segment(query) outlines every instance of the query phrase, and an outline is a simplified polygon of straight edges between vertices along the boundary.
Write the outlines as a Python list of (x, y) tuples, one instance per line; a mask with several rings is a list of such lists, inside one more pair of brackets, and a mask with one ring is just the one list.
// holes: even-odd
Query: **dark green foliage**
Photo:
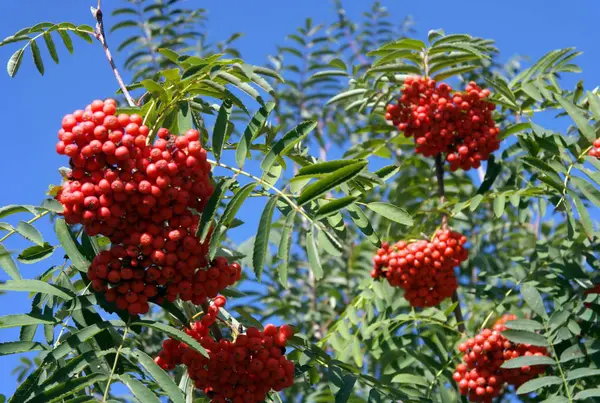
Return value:
[[(226, 333), (275, 321), (290, 323), (298, 330), (287, 353), (297, 365), (294, 386), (268, 399), (295, 402), (460, 402), (452, 372), (458, 361), (457, 344), (509, 312), (518, 316), (503, 334), (512, 341), (548, 347), (549, 357), (521, 357), (504, 363), (505, 368), (545, 364), (546, 375), (527, 382), (515, 391), (521, 400), (555, 402), (592, 401), (599, 396), (600, 333), (598, 323), (600, 296), (582, 294), (598, 280), (598, 213), (600, 206), (600, 162), (587, 156), (600, 126), (600, 99), (596, 90), (585, 92), (581, 82), (572, 90), (561, 88), (561, 76), (580, 71), (572, 62), (579, 53), (570, 48), (551, 51), (525, 69), (515, 59), (503, 66), (497, 62), (498, 51), (491, 40), (430, 30), (425, 41), (410, 38), (410, 17), (398, 28), (381, 3), (374, 1), (356, 22), (348, 19), (341, 1), (335, 1), (336, 21), (322, 23), (307, 19), (270, 58), (270, 68), (245, 64), (231, 44), (239, 35), (209, 46), (202, 27), (207, 15), (203, 9), (186, 9), (180, 0), (128, 0), (108, 18), (110, 31), (126, 31), (128, 36), (114, 52), (135, 77), (129, 89), (142, 89), (139, 106), (122, 111), (141, 113), (150, 125), (152, 141), (161, 126), (178, 135), (192, 128), (199, 130), (214, 170), (214, 192), (201, 216), (197, 235), (204, 240), (213, 229), (208, 257), (223, 256), (253, 268), (256, 279), (245, 274), (242, 292), (234, 287), (224, 292), (231, 300), (219, 321)], [(167, 374), (153, 362), (163, 339), (170, 335), (204, 354), (204, 349), (183, 331), (202, 308), (178, 301), (158, 307), (142, 319), (131, 316), (92, 292), (86, 273), (92, 258), (109, 243), (105, 238), (88, 236), (56, 215), (63, 208), (47, 200), (40, 207), (12, 205), (0, 208), (0, 243), (0, 266), (11, 279), (0, 285), (1, 292), (28, 292), (32, 298), (31, 312), (0, 317), (0, 328), (21, 328), (19, 340), (0, 344), (0, 356), (35, 351), (40, 355), (15, 368), (20, 385), (9, 402), (88, 402), (101, 395), (118, 402), (171, 400), (177, 403), (207, 401), (181, 368)], [(383, 120), (383, 108), (396, 97), (407, 74), (426, 75), (460, 85), (471, 79), (491, 89), (505, 146), (478, 171), (446, 173), (446, 202), (439, 203), (432, 160), (414, 154), (412, 142)], [(447, 300), (435, 308), (411, 309), (398, 289), (371, 279), (372, 257), (382, 241), (413, 240), (431, 236), (440, 225), (441, 214), (448, 215), (451, 227), (469, 237), (469, 259), (459, 268), (460, 302), (466, 317), (464, 334), (453, 313), (458, 304)], [(18, 41), (22, 46), (8, 60), (8, 74), (15, 76), (27, 52), (42, 75), (47, 57), (60, 61), (54, 38), (59, 36), (67, 50), (73, 53), (72, 35), (92, 42), (93, 28), (83, 25), (42, 23), (22, 30), (0, 42), (1, 47)], [(54, 253), (64, 255), (64, 264), (50, 268), (36, 279), (23, 279), (17, 263), (37, 263)], [(534, 111), (558, 110), (558, 117), (572, 124), (564, 134), (538, 126)], [(35, 228), (34, 222), (47, 216), (53, 218), (57, 246)], [(237, 245), (227, 235), (243, 224), (256, 234)], [(10, 251), (3, 243), (9, 236), (20, 236), (29, 243), (24, 250)], [(250, 201), (261, 200), (250, 220), (241, 213)], [(117, 396), (111, 384), (124, 384), (132, 396)]]

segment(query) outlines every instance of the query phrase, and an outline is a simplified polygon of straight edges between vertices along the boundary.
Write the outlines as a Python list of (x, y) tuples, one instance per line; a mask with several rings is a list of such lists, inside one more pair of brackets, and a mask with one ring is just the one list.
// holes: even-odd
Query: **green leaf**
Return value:
[(0, 284), (0, 291), (19, 291), (35, 293), (39, 292), (39, 293), (51, 295), (58, 297), (64, 300), (69, 300), (75, 297), (75, 294), (69, 290), (48, 283), (44, 281), (26, 279), (28, 280), (10, 280), (3, 284)]
[(232, 107), (232, 103), (230, 99), (225, 99), (221, 105), (219, 109), (217, 117), (214, 126), (213, 130), (212, 143), (212, 149), (216, 159), (218, 162), (220, 160), (222, 151), (226, 136), (228, 132), (229, 121), (231, 113)]
[(544, 319), (549, 319), (545, 309), (543, 300), (540, 294), (535, 287), (530, 284), (523, 284), (521, 287), (521, 294), (529, 307), (537, 314)]
[(600, 369), (596, 368), (577, 368), (567, 373), (567, 380), (570, 381), (586, 377), (595, 376), (599, 376), (600, 374)]
[(522, 132), (531, 129), (531, 123), (527, 122), (524, 122), (520, 123), (516, 123), (509, 126), (504, 129), (499, 135), (499, 139), (504, 139), (514, 134)]
[(47, 199), (42, 202), (40, 209), (43, 209), (51, 212), (62, 213), (63, 213), (64, 209), (63, 207), (58, 200), (52, 199)]
[(335, 160), (318, 163), (310, 164), (300, 168), (297, 173), (296, 177), (304, 176), (309, 177), (321, 177), (340, 169), (366, 160), (354, 159), (343, 159), (341, 160)]
[(258, 183), (256, 182), (252, 182), (247, 184), (243, 187), (238, 190), (227, 205), (220, 220), (219, 225), (223, 226), (228, 227), (231, 223), (244, 202), (256, 187)]
[(495, 79), (485, 79), (486, 83), (498, 91), (498, 92), (505, 97), (505, 101), (509, 103), (512, 107), (517, 108), (516, 99), (515, 94), (513, 93), (504, 79), (500, 77), (496, 77)]
[(28, 325), (51, 324), (55, 324), (56, 322), (53, 318), (40, 315), (36, 314), (15, 314), (13, 315), (7, 315), (0, 318), (0, 328), (8, 328), (24, 326)]
[(263, 172), (268, 172), (271, 168), (279, 156), (284, 156), (299, 142), (305, 137), (317, 126), (317, 122), (310, 121), (306, 121), (301, 123), (293, 129), (286, 133), (272, 148), (262, 161), (260, 166)]
[(278, 197), (271, 197), (267, 203), (262, 213), (255, 239), (252, 261), (255, 274), (258, 280), (261, 281), (265, 258), (268, 250), (269, 243), (269, 239), (274, 211), (275, 206), (278, 200)]
[(31, 50), (34, 63), (40, 74), (43, 75), (44, 73), (44, 66), (39, 47), (35, 41), (31, 41), (30, 44), (30, 48)]
[(340, 210), (347, 207), (355, 202), (359, 198), (350, 196), (346, 196), (329, 202), (320, 207), (316, 214), (315, 220), (319, 220), (334, 214)]
[(134, 357), (147, 371), (156, 381), (157, 383), (166, 394), (169, 399), (174, 403), (185, 403), (185, 398), (182, 392), (174, 381), (172, 376), (168, 374), (154, 362), (152, 358), (140, 350), (137, 350), (129, 354), (129, 358)]
[(30, 403), (51, 403), (63, 400), (63, 398), (67, 397), (96, 383), (107, 379), (106, 374), (92, 374), (90, 375), (73, 378), (63, 383), (59, 383), (58, 385), (46, 390), (41, 393), (36, 395), (29, 400), (26, 400)]
[(15, 76), (17, 73), (21, 65), (25, 49), (19, 49), (12, 55), (7, 64), (7, 70), (8, 74), (11, 78)]
[(411, 216), (403, 209), (392, 204), (383, 202), (374, 202), (367, 204), (368, 208), (378, 214), (390, 220), (406, 226), (413, 226), (413, 220)]
[(57, 219), (55, 222), (55, 232), (59, 241), (75, 268), (81, 272), (87, 272), (90, 263), (83, 255), (80, 251), (64, 219)]
[(597, 388), (593, 389), (588, 389), (580, 392), (575, 395), (574, 398), (576, 400), (584, 400), (593, 397), (600, 397), (600, 388)]
[(350, 374), (344, 375), (344, 381), (343, 385), (340, 389), (335, 396), (335, 403), (346, 403), (351, 397), (355, 382), (356, 382), (357, 378)]
[(17, 257), (19, 261), (23, 263), (30, 264), (36, 263), (47, 258), (52, 254), (55, 249), (55, 247), (46, 242), (45, 244), (41, 246), (36, 245), (28, 248), (21, 252), (21, 254)]
[(343, 60), (339, 59), (340, 58), (335, 58), (329, 62), (329, 66), (338, 68), (339, 69), (344, 70), (348, 70), (348, 68)]
[(264, 127), (271, 112), (275, 106), (275, 102), (269, 101), (255, 113), (245, 130), (236, 148), (236, 161), (240, 169), (244, 165), (246, 160), (250, 155), (249, 151), (252, 142)]
[(362, 368), (363, 366), (363, 354), (358, 337), (354, 337), (352, 343), (352, 352), (353, 358), (355, 363), (358, 368)]
[(31, 341), (18, 341), (12, 342), (0, 343), (0, 356), (22, 353), (32, 351), (38, 351), (47, 349), (43, 344), (37, 342)]
[(283, 262), (278, 266), (279, 282), (285, 287), (287, 288), (289, 261), (294, 222), (297, 212), (296, 210), (292, 210), (288, 215), (282, 229), (281, 238), (277, 254), (278, 258)]
[(196, 235), (201, 243), (205, 241), (218, 208), (221, 200), (227, 191), (236, 180), (232, 178), (227, 179), (222, 179), (217, 185), (213, 193), (209, 199), (202, 214), (196, 233)]
[[(386, 64), (371, 68), (367, 70), (366, 75), (368, 76), (374, 73), (382, 73), (405, 74), (420, 74), (421, 72), (420, 68), (412, 64), (410, 64), (404, 62), (387, 64)], [(328, 104), (332, 102), (329, 100)]]
[(110, 31), (111, 33), (115, 31), (123, 28), (132, 27), (137, 27), (138, 25), (138, 23), (132, 20), (126, 20), (118, 23), (113, 26), (112, 27)]
[(525, 356), (514, 358), (504, 362), (501, 367), (507, 369), (516, 368), (520, 368), (524, 366), (549, 365), (555, 365), (556, 363), (552, 358), (544, 356), (535, 356)]
[(71, 37), (69, 35), (66, 31), (59, 30), (57, 31), (69, 53), (73, 55), (74, 49)]
[(325, 105), (329, 105), (332, 104), (351, 98), (364, 94), (369, 90), (365, 89), (354, 89), (352, 90), (346, 91), (339, 94), (329, 99)]
[(540, 378), (536, 378), (527, 382), (520, 386), (517, 390), (517, 394), (521, 395), (522, 394), (527, 394), (535, 391), (541, 388), (554, 385), (562, 384), (561, 378), (554, 376), (547, 376)]
[(392, 383), (400, 383), (418, 385), (429, 387), (429, 383), (424, 377), (406, 373), (401, 374), (395, 375), (392, 379)]
[(594, 226), (588, 210), (583, 203), (579, 197), (573, 192), (569, 191), (569, 195), (570, 195), (573, 201), (575, 208), (579, 215), (580, 221), (585, 232), (587, 236), (591, 239), (594, 235)]
[(560, 362), (565, 363), (575, 359), (583, 358), (594, 354), (600, 352), (600, 341), (592, 340), (588, 340), (581, 344), (576, 344), (571, 346), (564, 350), (560, 357)]
[(465, 66), (459, 66), (450, 68), (439, 73), (432, 77), (434, 80), (439, 81), (444, 80), (451, 77), (469, 72), (474, 70), (480, 66), (474, 65), (467, 65)]
[(586, 94), (587, 98), (589, 102), (589, 108), (593, 115), (596, 122), (600, 122), (600, 98), (598, 95), (588, 91)]
[(546, 339), (542, 336), (538, 334), (521, 330), (506, 330), (502, 332), (504, 336), (515, 343), (530, 344), (536, 346), (541, 346), (545, 347), (548, 346)]
[(493, 205), (495, 217), (500, 218), (504, 213), (506, 198), (504, 194), (500, 193), (495, 197)]
[(83, 328), (80, 330), (72, 333), (67, 337), (47, 355), (44, 358), (43, 362), (44, 364), (56, 362), (68, 355), (71, 351), (80, 345), (103, 331), (112, 327), (111, 322), (99, 322)]
[(323, 178), (308, 186), (303, 190), (297, 200), (298, 204), (301, 205), (305, 204), (317, 198), (338, 186), (357, 176), (364, 168), (368, 163), (364, 161), (341, 168), (323, 177)]
[(155, 97), (160, 98), (163, 102), (167, 103), (169, 101), (169, 97), (166, 91), (160, 84), (153, 80), (149, 79), (145, 79), (139, 83), (146, 89)]
[(396, 40), (386, 43), (378, 49), (392, 49), (390, 50), (407, 49), (416, 50), (420, 51), (426, 49), (427, 47), (425, 43), (419, 40), (408, 38), (404, 38)]
[(43, 238), (41, 234), (32, 224), (22, 221), (16, 226), (16, 231), (25, 238), (34, 243), (38, 245), (43, 245), (44, 243)]
[(373, 228), (370, 223), (367, 217), (359, 206), (355, 204), (353, 204), (346, 207), (349, 213), (352, 220), (371, 243), (377, 247), (381, 247), (381, 241), (378, 235)]
[(205, 349), (194, 338), (190, 336), (186, 333), (171, 326), (149, 320), (141, 320), (131, 324), (132, 327), (137, 325), (149, 327), (164, 333), (173, 338), (188, 345), (190, 347), (197, 352), (207, 357), (209, 357)]
[(516, 320), (511, 320), (506, 322), (506, 327), (510, 329), (518, 330), (533, 331), (545, 329), (543, 325), (536, 321), (527, 319), (518, 319)]
[(600, 192), (594, 185), (582, 178), (577, 176), (572, 176), (571, 181), (583, 194), (586, 198), (596, 206), (600, 206)]
[(146, 403), (161, 403), (160, 399), (149, 389), (142, 383), (138, 380), (126, 374), (122, 374), (117, 377), (131, 390), (132, 394), (136, 397), (138, 401)]
[(45, 43), (50, 55), (56, 64), (60, 63), (59, 62), (59, 59), (58, 54), (56, 50), (56, 47), (50, 33), (48, 32), (44, 32), (43, 36)]
[(580, 131), (589, 143), (593, 143), (596, 138), (596, 134), (594, 128), (592, 127), (583, 113), (578, 107), (569, 101), (559, 96), (556, 97), (557, 102), (561, 105), (573, 120), (576, 125)]
[(6, 250), (4, 246), (0, 242), (0, 267), (13, 279), (21, 279), (22, 277), (9, 251)]
[(180, 108), (177, 115), (177, 124), (180, 134), (184, 134), (189, 130), (193, 129), (193, 121), (192, 116), (193, 112), (189, 102), (180, 102)]
[(322, 268), (318, 251), (315, 241), (314, 236), (314, 228), (308, 232), (306, 241), (306, 245), (309, 264), (312, 271), (317, 281), (323, 277), (323, 268)]

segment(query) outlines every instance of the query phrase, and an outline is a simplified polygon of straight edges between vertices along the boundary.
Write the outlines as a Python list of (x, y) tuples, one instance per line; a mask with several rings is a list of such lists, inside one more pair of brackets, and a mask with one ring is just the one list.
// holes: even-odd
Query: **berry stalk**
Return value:
[[(435, 158), (435, 166), (437, 181), (438, 194), (441, 206), (445, 203), (444, 174), (443, 162), (441, 153), (438, 153)], [(461, 333), (465, 333), (466, 329), (464, 322), (464, 318), (460, 304), (460, 301), (457, 290), (454, 290), (452, 297), (452, 302), (457, 304), (454, 310), (454, 314), (456, 318), (458, 328)], [(448, 215), (444, 212), (442, 212), (442, 229), (445, 230), (448, 228)]]
[[(220, 341), (223, 337), (222, 333), (216, 321), (210, 326), (210, 330), (211, 330), (216, 341)], [(203, 311), (205, 315), (208, 315), (209, 311), (209, 302), (207, 298), (201, 305)]]

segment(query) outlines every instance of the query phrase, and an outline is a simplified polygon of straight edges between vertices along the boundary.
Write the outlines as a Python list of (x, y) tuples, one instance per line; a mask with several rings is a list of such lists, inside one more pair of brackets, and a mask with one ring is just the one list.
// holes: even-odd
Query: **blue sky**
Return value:
[[(82, 107), (94, 99), (110, 96), (117, 87), (99, 44), (90, 45), (80, 40), (75, 40), (75, 55), (70, 55), (59, 46), (60, 65), (55, 66), (42, 46), (46, 67), (45, 77), (41, 77), (32, 65), (31, 56), (27, 54), (18, 75), (12, 80), (0, 69), (0, 116), (5, 125), (2, 136), (5, 140), (0, 161), (0, 206), (11, 204), (38, 204), (43, 198), (49, 184), (59, 184), (58, 166), (66, 165), (66, 160), (55, 154), (56, 132), (64, 114)], [(600, 62), (600, 48), (593, 33), (600, 16), (600, 3), (596, 0), (579, 0), (567, 3), (562, 0), (444, 1), (382, 1), (399, 24), (406, 15), (413, 15), (418, 37), (423, 38), (429, 29), (443, 28), (448, 32), (462, 32), (495, 39), (504, 59), (520, 54), (536, 58), (553, 49), (574, 46), (585, 53), (577, 61), (585, 72), (577, 77), (584, 79), (589, 89), (597, 85), (596, 69)], [(188, 5), (207, 8), (209, 12), (208, 34), (213, 41), (225, 39), (235, 32), (246, 33), (236, 44), (248, 63), (265, 64), (267, 56), (275, 51), (276, 45), (284, 44), (286, 35), (293, 32), (309, 15), (316, 23), (336, 19), (332, 2), (325, 0), (282, 1), (268, 0), (234, 0), (214, 2), (187, 0)], [(0, 39), (22, 28), (43, 21), (61, 22), (68, 21), (78, 24), (93, 24), (88, 7), (96, 1), (66, 0), (0, 1)], [(30, 304), (25, 294), (0, 295), (0, 315), (28, 312)], [(16, 380), (9, 374), (19, 360), (15, 356), (0, 357), (0, 393), (10, 395), (16, 386)], [(59, 251), (52, 259), (39, 265), (20, 266), (23, 277), (33, 278), (51, 265), (61, 263)], [(354, 17), (370, 5), (370, 1), (346, 0), (345, 5), (350, 17)], [(0, 342), (18, 340), (18, 330), (0, 330)], [(29, 245), (14, 235), (6, 245), (9, 250), (19, 250)], [(0, 60), (3, 65), (18, 47), (11, 45), (0, 49)], [(105, 0), (106, 25), (111, 26), (110, 10), (124, 2)], [(51, 227), (47, 221), (37, 225), (48, 240), (55, 243)], [(109, 42), (113, 47), (121, 41), (120, 35), (109, 35)], [(240, 231), (239, 240), (247, 237), (256, 226), (249, 223), (251, 229)], [(545, 118), (540, 123), (549, 127), (553, 124)], [(5, 273), (0, 273), (0, 279), (6, 279)]]

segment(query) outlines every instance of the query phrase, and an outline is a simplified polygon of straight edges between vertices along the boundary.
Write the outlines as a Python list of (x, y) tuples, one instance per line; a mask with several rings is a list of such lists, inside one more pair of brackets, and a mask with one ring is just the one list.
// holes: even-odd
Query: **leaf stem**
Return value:
[(125, 328), (123, 336), (122, 341), (116, 353), (113, 365), (107, 383), (104, 393), (102, 401), (106, 403), (108, 396), (112, 379), (114, 375), (120, 354), (124, 346), (129, 329), (129, 319)]
[[(552, 354), (553, 358), (555, 361), (562, 379), (564, 388), (568, 398), (568, 401), (571, 403), (573, 402), (573, 397), (569, 388), (567, 380), (565, 376), (565, 373), (561, 365), (560, 361), (558, 357), (553, 343), (549, 342), (550, 346), (552, 350)], [(544, 325), (546, 334), (550, 333), (549, 332), (549, 329), (547, 324), (544, 320)]]
[[(31, 224), (49, 213), (49, 211), (47, 210), (33, 217), (31, 220), (27, 221), (28, 224)], [(0, 239), (0, 243), (3, 242), (8, 238), (15, 233), (16, 233), (16, 229), (14, 229), (10, 231)]]
[(268, 190), (272, 190), (284, 199), (292, 208), (298, 212), (308, 220), (312, 223), (315, 224), (313, 219), (297, 204), (289, 197), (283, 192), (276, 187), (267, 182), (260, 178), (254, 175), (244, 171), (216, 161), (208, 159), (207, 161), (211, 164), (231, 171), (237, 174), (245, 176), (250, 178), (260, 183), (264, 187)]
[[(62, 327), (60, 331), (54, 344), (53, 348), (55, 348), (60, 344), (60, 340), (63, 334), (67, 327), (72, 316), (72, 314), (75, 309), (73, 308), (67, 317), (63, 322)], [(92, 283), (91, 282), (80, 292), (79, 296), (82, 296), (90, 287)]]
[(104, 28), (103, 18), (103, 14), (101, 8), (101, 2), (102, 1), (98, 0), (98, 8), (94, 9), (93, 7), (91, 8), (92, 14), (97, 21), (96, 28), (95, 36), (101, 43), (114, 75), (130, 107), (136, 106), (136, 104), (129, 92), (114, 62), (114, 60), (108, 46)]
[(587, 155), (587, 154), (593, 147), (594, 146), (590, 146), (583, 150), (582, 153), (578, 156), (577, 156), (576, 160), (570, 163), (566, 172), (563, 184), (563, 189), (562, 193), (561, 198), (557, 204), (556, 207), (560, 206), (561, 203), (565, 201), (566, 197), (566, 194), (568, 190), (568, 184), (569, 180), (571, 177), (571, 172), (575, 165), (577, 163), (583, 158)]

